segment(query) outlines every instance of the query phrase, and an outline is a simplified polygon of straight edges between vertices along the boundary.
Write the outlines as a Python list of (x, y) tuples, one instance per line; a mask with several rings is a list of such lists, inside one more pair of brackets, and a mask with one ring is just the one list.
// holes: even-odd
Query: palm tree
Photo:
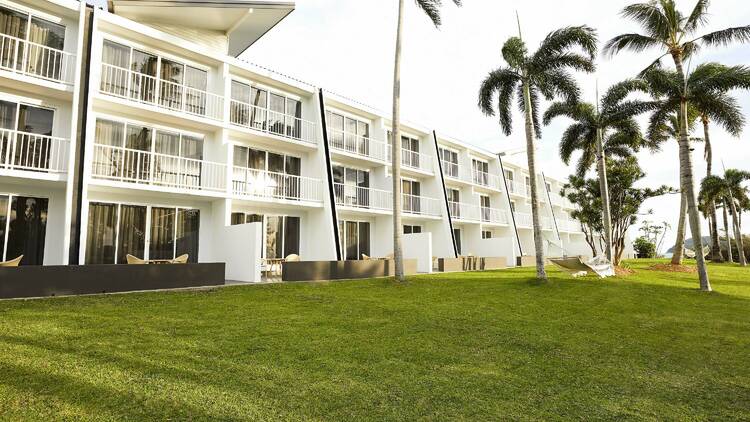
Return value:
[[(540, 138), (541, 130), (538, 114), (540, 95), (550, 101), (559, 96), (569, 102), (577, 102), (579, 95), (579, 89), (568, 69), (580, 70), (591, 73), (596, 69), (593, 62), (597, 49), (597, 39), (595, 30), (586, 26), (561, 28), (548, 34), (535, 53), (529, 54), (521, 36), (508, 39), (502, 47), (502, 55), (507, 65), (491, 71), (480, 85), (478, 105), (487, 116), (499, 115), (500, 126), (507, 137), (512, 133), (512, 123), (511, 110), (514, 95), (518, 100), (518, 105), (525, 118), (526, 150), (530, 182), (533, 231), (536, 256), (536, 275), (539, 280), (546, 280), (543, 240), (540, 222), (536, 159), (534, 147), (534, 138)], [(493, 106), (496, 94), (498, 98), (497, 109)], [(577, 47), (581, 49), (584, 54), (574, 51)]]
[(628, 95), (633, 89), (633, 85), (642, 82), (628, 80), (612, 86), (607, 91), (601, 101), (597, 97), (597, 106), (584, 102), (557, 102), (552, 104), (545, 113), (543, 121), (546, 126), (557, 116), (565, 116), (575, 121), (563, 134), (560, 145), (560, 155), (565, 164), (569, 164), (572, 153), (580, 150), (582, 154), (577, 164), (576, 174), (582, 178), (596, 160), (602, 203), (603, 233), (605, 240), (605, 255), (612, 263), (612, 224), (609, 193), (605, 162), (608, 154), (624, 158), (631, 155), (640, 148), (643, 138), (635, 117), (651, 108), (651, 103), (642, 101), (625, 101)]
[[(726, 66), (716, 63), (706, 63), (700, 65), (687, 76), (684, 89), (678, 72), (657, 68), (653, 68), (644, 72), (642, 76), (648, 93), (658, 100), (658, 105), (649, 125), (649, 137), (657, 142), (666, 138), (679, 137), (679, 121), (674, 116), (677, 112), (683, 99), (688, 101), (687, 131), (691, 132), (696, 119), (701, 118), (704, 130), (704, 138), (691, 138), (690, 141), (710, 141), (708, 126), (709, 119), (718, 124), (734, 136), (740, 136), (745, 121), (737, 101), (727, 93), (732, 90), (750, 87), (750, 69), (744, 66)], [(683, 215), (681, 210), (675, 253), (672, 260), (672, 264), (680, 264), (682, 257), (682, 246), (684, 242), (684, 229)], [(712, 251), (719, 248), (717, 227), (711, 222)], [(710, 220), (716, 221), (715, 216), (711, 214), (712, 204), (708, 204)], [(683, 198), (681, 209), (685, 207), (687, 198)], [(664, 132), (660, 135), (653, 133), (654, 129)], [(709, 176), (711, 171), (710, 163), (707, 167)], [(713, 160), (709, 155), (706, 160)], [(710, 151), (710, 144), (706, 149)]]
[[(631, 4), (623, 9), (622, 15), (639, 23), (646, 34), (631, 33), (619, 35), (607, 42), (605, 52), (612, 55), (624, 50), (639, 52), (658, 47), (663, 53), (650, 67), (658, 65), (663, 57), (670, 55), (675, 65), (683, 90), (687, 87), (683, 61), (694, 55), (701, 47), (722, 46), (735, 41), (750, 42), (750, 26), (736, 27), (713, 32), (700, 36), (695, 36), (696, 31), (707, 23), (709, 0), (698, 0), (690, 14), (686, 16), (677, 10), (674, 0), (652, 0), (646, 3)], [(687, 95), (683, 95), (679, 107), (680, 127), (679, 148), (681, 165), (681, 188), (687, 198), (690, 223), (695, 250), (701, 251), (703, 247), (699, 213), (697, 205), (687, 128)], [(700, 252), (696, 256), (701, 291), (712, 291), (709, 280), (704, 258)]]
[[(405, 278), (403, 264), (402, 231), (401, 161), (400, 101), (401, 75), (401, 55), (403, 34), (404, 12), (404, 0), (399, 0), (398, 7), (398, 17), (394, 67), (392, 128), (392, 158), (393, 196), (393, 218), (394, 254), (395, 276), (397, 280), (403, 282)], [(437, 28), (441, 25), (440, 9), (442, 5), (441, 0), (416, 0), (416, 5), (424, 11)], [(457, 6), (461, 6), (461, 0), (452, 0)]]
[[(747, 265), (741, 231), (739, 209), (750, 200), (747, 188), (742, 185), (745, 181), (750, 181), (750, 172), (732, 169), (725, 170), (724, 178), (715, 175), (707, 176), (701, 184), (701, 198), (703, 202), (723, 202), (730, 212), (733, 220), (733, 229), (735, 236), (735, 240), (738, 251), (740, 265), (745, 266)], [(729, 237), (728, 231), (726, 236)]]

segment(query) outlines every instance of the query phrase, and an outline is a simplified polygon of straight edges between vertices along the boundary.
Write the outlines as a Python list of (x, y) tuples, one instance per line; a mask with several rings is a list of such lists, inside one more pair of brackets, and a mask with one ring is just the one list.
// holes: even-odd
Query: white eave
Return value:
[(109, 0), (110, 10), (117, 14), (133, 20), (142, 22), (155, 21), (166, 24), (181, 25), (192, 28), (225, 33), (228, 39), (228, 54), (237, 57), (295, 9), (295, 1), (283, 0)]

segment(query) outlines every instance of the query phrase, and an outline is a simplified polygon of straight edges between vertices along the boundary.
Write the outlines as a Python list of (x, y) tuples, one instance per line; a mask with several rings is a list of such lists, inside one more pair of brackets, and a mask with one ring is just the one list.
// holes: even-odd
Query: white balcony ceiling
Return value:
[(239, 55), (294, 10), (295, 6), (294, 1), (280, 0), (110, 0), (110, 6), (116, 14), (141, 22), (157, 22), (166, 24), (183, 25), (190, 28), (222, 32), (227, 34), (229, 43), (228, 54), (235, 56)]

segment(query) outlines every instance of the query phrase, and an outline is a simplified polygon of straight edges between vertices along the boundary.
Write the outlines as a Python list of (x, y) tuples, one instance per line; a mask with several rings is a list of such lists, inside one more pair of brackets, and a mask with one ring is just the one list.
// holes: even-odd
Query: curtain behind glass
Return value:
[(176, 210), (173, 208), (165, 208), (153, 207), (151, 213), (151, 230), (149, 252), (149, 259), (174, 259), (175, 214)]
[(357, 222), (346, 221), (345, 224), (346, 248), (346, 260), (358, 260), (358, 227)]
[[(28, 15), (0, 6), (0, 33), (22, 40), (26, 40), (27, 34)], [(0, 67), (12, 69), (21, 69), (23, 56), (23, 46), (17, 42), (8, 40), (4, 42), (2, 50), (0, 53)]]
[(97, 203), (90, 203), (89, 208), (89, 216), (87, 230), (86, 255), (85, 260), (85, 264), (113, 264), (115, 261), (115, 248), (116, 234), (115, 230), (117, 214), (117, 205), (113, 204)]
[(120, 211), (120, 217), (118, 230), (117, 255), (117, 264), (127, 264), (126, 256), (129, 254), (144, 260), (145, 244), (145, 239), (147, 208), (143, 206), (122, 205)]
[(360, 222), (358, 227), (359, 231), (359, 237), (358, 241), (359, 249), (359, 255), (357, 259), (362, 259), (362, 254), (370, 256), (370, 224), (367, 222)]
[(231, 92), (230, 113), (230, 121), (244, 126), (248, 126), (249, 122), (250, 111), (247, 105), (250, 100), (250, 86), (246, 84), (232, 80), (231, 83)]
[(282, 236), (283, 230), (283, 218), (276, 216), (267, 216), (266, 233), (266, 248), (265, 246), (266, 257), (271, 259), (278, 258), (282, 258), (283, 253), (282, 246), (283, 240)]
[(130, 48), (126, 46), (107, 40), (105, 40), (103, 44), (102, 57), (102, 62), (108, 64), (122, 68), (128, 68), (130, 60)]
[(294, 254), (299, 255), (300, 251), (300, 217), (285, 217), (284, 234), (284, 257)]
[(13, 259), (23, 254), (22, 265), (43, 265), (44, 251), (48, 205), (48, 199), (18, 196), (13, 196), (11, 202), (11, 213), (9, 217), (9, 225), (6, 256)]
[(6, 260), (4, 252), (6, 231), (9, 198), (8, 196), (0, 195), (0, 261)]
[(194, 263), (198, 263), (199, 241), (200, 211), (193, 209), (180, 209), (177, 214), (176, 256), (180, 256), (184, 254), (188, 254), (188, 262)]
[(17, 104), (5, 101), (0, 101), (0, 164), (5, 164), (8, 160), (8, 154), (10, 154), (11, 140), (14, 135), (9, 131), (15, 129), (16, 121)]
[(64, 45), (65, 28), (64, 26), (53, 23), (34, 17), (31, 21), (31, 25), (29, 33), (29, 39), (30, 43), (27, 48), (27, 71), (31, 73), (45, 78), (60, 79), (63, 66), (64, 56), (62, 52)]

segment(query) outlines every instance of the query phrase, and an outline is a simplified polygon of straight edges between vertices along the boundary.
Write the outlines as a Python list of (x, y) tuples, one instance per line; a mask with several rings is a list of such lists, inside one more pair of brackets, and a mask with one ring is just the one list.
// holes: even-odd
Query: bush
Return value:
[(636, 252), (638, 258), (656, 258), (656, 245), (644, 237), (642, 236), (635, 240), (633, 245)]

